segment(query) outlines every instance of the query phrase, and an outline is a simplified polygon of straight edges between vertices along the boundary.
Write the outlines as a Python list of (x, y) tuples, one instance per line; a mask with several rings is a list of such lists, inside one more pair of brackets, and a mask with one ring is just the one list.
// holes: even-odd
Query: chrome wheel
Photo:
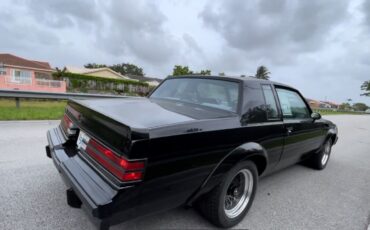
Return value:
[(326, 164), (329, 158), (330, 153), (331, 149), (331, 146), (329, 141), (327, 141), (324, 147), (323, 153), (321, 161), (321, 164), (324, 165)]
[(254, 182), (253, 180), (253, 176), (250, 170), (246, 169), (241, 169), (232, 180), (227, 189), (225, 197), (224, 205), (224, 209), (226, 216), (230, 218), (234, 218), (240, 215), (245, 209), (250, 200), (252, 194)]

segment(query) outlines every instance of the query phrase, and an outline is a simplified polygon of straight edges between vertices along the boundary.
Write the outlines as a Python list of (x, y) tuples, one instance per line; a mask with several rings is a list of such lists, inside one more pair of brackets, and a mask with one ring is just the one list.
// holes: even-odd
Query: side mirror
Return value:
[(311, 117), (314, 121), (315, 120), (321, 119), (321, 117), (320, 113), (313, 112), (311, 115)]

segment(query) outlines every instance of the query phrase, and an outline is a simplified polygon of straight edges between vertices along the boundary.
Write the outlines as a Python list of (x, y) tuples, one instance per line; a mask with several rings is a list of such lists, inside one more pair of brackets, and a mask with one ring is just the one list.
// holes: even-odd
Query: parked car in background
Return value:
[(67, 202), (73, 207), (83, 207), (96, 223), (103, 229), (123, 221), (185, 205), (196, 207), (204, 217), (219, 227), (230, 227), (239, 223), (247, 213), (255, 197), (258, 181), (261, 177), (298, 162), (304, 162), (313, 168), (321, 170), (325, 168), (329, 159), (332, 145), (336, 143), (338, 135), (336, 125), (329, 121), (322, 119), (319, 113), (313, 113), (301, 94), (296, 89), (279, 83), (251, 78), (200, 76), (168, 77), (146, 98), (78, 100), (69, 101), (63, 119), (58, 127), (48, 131), (47, 155), (53, 159), (55, 165), (68, 187), (67, 194)]

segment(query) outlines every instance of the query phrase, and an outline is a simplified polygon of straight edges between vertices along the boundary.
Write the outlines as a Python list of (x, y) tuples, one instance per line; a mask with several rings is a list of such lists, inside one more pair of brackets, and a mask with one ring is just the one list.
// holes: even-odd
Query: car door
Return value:
[(324, 132), (321, 122), (316, 122), (311, 117), (311, 110), (299, 92), (290, 88), (277, 86), (276, 91), (283, 117), (283, 121), (286, 133), (285, 136), (283, 153), (279, 164), (279, 168), (284, 167), (299, 162), (307, 154), (319, 148), (324, 138)]
[(259, 82), (255, 82), (251, 81), (245, 86), (243, 98), (243, 105), (241, 119), (241, 128), (237, 130), (240, 141), (240, 144), (251, 142), (259, 143), (266, 151), (268, 159), (268, 164), (264, 175), (270, 174), (279, 161), (283, 150), (285, 134), (285, 130), (276, 99), (273, 87), (269, 82), (262, 84)]

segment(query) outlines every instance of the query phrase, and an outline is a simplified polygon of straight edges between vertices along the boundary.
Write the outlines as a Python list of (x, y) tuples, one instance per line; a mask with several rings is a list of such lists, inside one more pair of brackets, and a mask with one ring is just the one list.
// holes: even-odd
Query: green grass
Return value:
[[(66, 101), (46, 100), (38, 100), (20, 99), (20, 109), (16, 108), (15, 99), (0, 99), (0, 120), (55, 120), (60, 120), (64, 113), (64, 109), (66, 105)], [(341, 111), (319, 110), (315, 110), (313, 111), (318, 112), (322, 115), (333, 115), (350, 114), (357, 115), (362, 113), (347, 111)]]
[(355, 115), (363, 115), (364, 113), (349, 111), (336, 111), (324, 110), (326, 111), (318, 110), (314, 110), (312, 111), (317, 112), (321, 114), (322, 115), (342, 115), (346, 114)]
[(15, 99), (0, 99), (0, 120), (48, 120), (61, 119), (64, 113), (64, 109), (66, 105), (66, 101), (34, 100), (20, 99), (20, 108), (16, 108)]

